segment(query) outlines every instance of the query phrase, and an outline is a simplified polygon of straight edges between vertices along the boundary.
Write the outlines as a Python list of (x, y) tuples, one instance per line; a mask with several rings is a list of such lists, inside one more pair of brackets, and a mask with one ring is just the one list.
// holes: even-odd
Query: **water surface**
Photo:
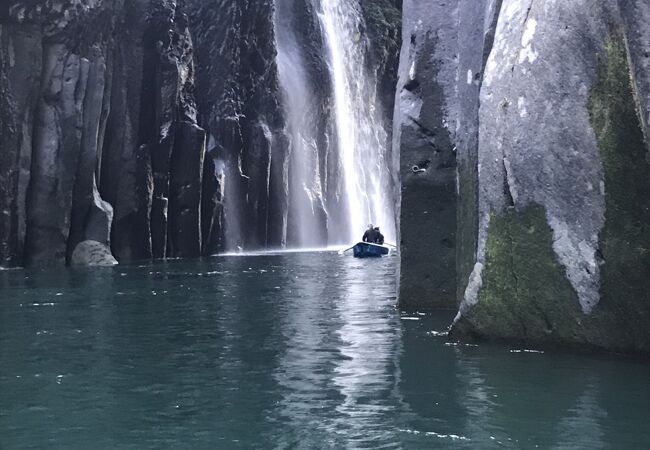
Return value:
[(363, 261), (333, 253), (305, 253), (241, 257), (220, 257), (198, 261), (173, 261), (96, 270), (0, 271), (0, 449), (41, 448), (143, 449), (148, 448), (569, 448), (650, 448), (650, 364), (613, 358), (525, 352), (522, 348), (448, 345), (442, 333), (450, 317), (402, 316), (395, 308), (395, 257)]

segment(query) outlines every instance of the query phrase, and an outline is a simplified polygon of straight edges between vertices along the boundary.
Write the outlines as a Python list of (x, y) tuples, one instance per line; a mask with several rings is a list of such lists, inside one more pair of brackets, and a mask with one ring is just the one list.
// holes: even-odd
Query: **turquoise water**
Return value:
[(180, 261), (94, 270), (28, 271), (0, 271), (0, 448), (123, 449), (170, 448), (204, 449), (225, 448), (552, 448), (650, 448), (650, 364), (615, 358), (527, 352), (515, 347), (449, 345), (441, 334), (450, 317), (402, 316), (394, 309), (396, 257), (364, 261), (331, 253), (304, 253), (245, 257), (222, 257), (199, 261)]

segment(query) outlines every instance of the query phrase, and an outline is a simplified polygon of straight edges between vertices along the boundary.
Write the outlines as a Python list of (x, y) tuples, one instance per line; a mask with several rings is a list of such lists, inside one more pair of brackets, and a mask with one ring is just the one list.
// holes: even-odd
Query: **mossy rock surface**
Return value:
[(615, 31), (606, 42), (600, 62), (596, 81), (592, 88), (588, 107), (600, 154), (604, 177), (603, 183), (606, 207), (605, 225), (600, 234), (598, 255), (601, 275), (600, 301), (589, 315), (583, 312), (576, 295), (553, 249), (553, 233), (547, 221), (545, 207), (533, 203), (525, 208), (511, 208), (491, 217), (486, 247), (485, 265), (482, 276), (483, 284), (479, 294), (479, 302), (458, 321), (453, 330), (453, 336), (481, 339), (525, 341), (535, 345), (557, 345), (646, 353), (650, 352), (650, 211), (650, 164), (638, 114), (635, 92), (623, 34)]
[(650, 165), (648, 161), (648, 152), (637, 111), (637, 106), (631, 77), (627, 51), (622, 33), (615, 32), (606, 43), (606, 57), (600, 66), (598, 80), (592, 91), (589, 106), (590, 115), (597, 138), (605, 177), (606, 223), (600, 236), (601, 262), (601, 301), (597, 309), (616, 330), (610, 330), (621, 334), (620, 339), (626, 346), (650, 351), (650, 251)]
[(539, 205), (532, 205), (518, 212), (513, 208), (491, 218), (486, 253), (486, 262), (483, 274), (483, 285), (479, 294), (481, 300), (459, 323), (457, 332), (483, 338), (488, 336), (492, 339), (517, 340), (540, 344), (549, 344), (563, 341), (576, 343), (587, 342), (590, 331), (584, 322), (577, 296), (566, 276), (564, 269), (559, 263), (553, 249), (553, 233), (547, 222), (544, 208)]

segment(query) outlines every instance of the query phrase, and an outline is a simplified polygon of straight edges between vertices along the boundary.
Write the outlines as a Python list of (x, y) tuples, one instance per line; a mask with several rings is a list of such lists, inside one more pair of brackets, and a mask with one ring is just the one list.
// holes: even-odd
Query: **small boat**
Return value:
[(381, 257), (389, 254), (390, 248), (383, 245), (376, 244), (372, 243), (363, 242), (359, 242), (352, 248), (353, 250), (354, 257), (359, 258), (377, 257)]

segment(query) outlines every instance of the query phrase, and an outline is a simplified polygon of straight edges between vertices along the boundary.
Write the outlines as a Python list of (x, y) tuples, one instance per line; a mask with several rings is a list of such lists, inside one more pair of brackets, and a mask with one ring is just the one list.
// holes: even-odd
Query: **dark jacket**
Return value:
[(378, 228), (373, 228), (375, 229), (368, 230), (364, 233), (363, 238), (363, 242), (365, 242), (383, 245), (384, 241), (384, 237), (380, 232)]
[(363, 242), (375, 243), (377, 236), (377, 231), (374, 229), (369, 229), (364, 233), (363, 238)]

